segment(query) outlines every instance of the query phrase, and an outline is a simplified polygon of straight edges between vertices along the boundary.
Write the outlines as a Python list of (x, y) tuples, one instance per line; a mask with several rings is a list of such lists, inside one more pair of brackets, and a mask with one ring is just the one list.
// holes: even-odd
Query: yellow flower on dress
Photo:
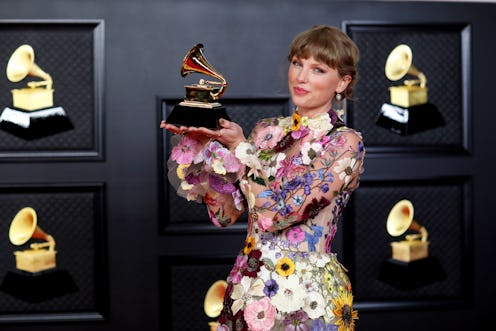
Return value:
[(191, 164), (191, 163), (187, 164), (179, 164), (176, 170), (176, 174), (179, 179), (184, 180), (185, 178), (186, 172), (188, 168)]
[(345, 292), (339, 297), (334, 298), (332, 301), (334, 307), (333, 312), (337, 320), (333, 323), (338, 326), (338, 331), (354, 331), (355, 327), (355, 322), (358, 318), (358, 312), (355, 310), (353, 310), (353, 297), (351, 293)]
[(251, 236), (246, 239), (244, 248), (243, 249), (244, 254), (247, 255), (253, 250), (255, 241), (253, 237), (252, 238)]
[(306, 127), (309, 125), (310, 121), (308, 117), (307, 116), (303, 116), (302, 118), (301, 116), (301, 125), (302, 125)]
[(299, 130), (299, 129), (301, 125), (301, 120), (302, 120), (300, 115), (295, 111), (292, 116), (292, 130), (295, 131)]
[(278, 274), (284, 277), (291, 275), (295, 270), (295, 264), (291, 259), (287, 257), (282, 257), (284, 258), (279, 259), (276, 266), (276, 270)]

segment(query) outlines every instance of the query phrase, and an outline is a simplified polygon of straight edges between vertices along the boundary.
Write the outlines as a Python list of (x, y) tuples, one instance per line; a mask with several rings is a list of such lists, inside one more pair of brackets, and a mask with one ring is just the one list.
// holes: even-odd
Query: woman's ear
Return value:
[(336, 93), (341, 93), (346, 89), (350, 82), (351, 82), (352, 78), (350, 75), (344, 75), (338, 83), (337, 87), (336, 88)]

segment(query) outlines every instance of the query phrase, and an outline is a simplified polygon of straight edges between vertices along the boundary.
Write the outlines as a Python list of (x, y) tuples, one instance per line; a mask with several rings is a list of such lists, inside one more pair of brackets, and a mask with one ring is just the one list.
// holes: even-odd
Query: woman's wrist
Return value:
[(240, 144), (247, 141), (246, 140), (245, 138), (242, 139), (240, 139), (234, 142), (228, 146), (228, 149), (232, 152), (234, 152), (238, 146)]

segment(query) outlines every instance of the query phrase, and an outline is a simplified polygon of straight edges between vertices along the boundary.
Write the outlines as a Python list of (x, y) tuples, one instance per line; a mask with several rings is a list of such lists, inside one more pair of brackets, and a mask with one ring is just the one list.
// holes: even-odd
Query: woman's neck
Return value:
[(318, 115), (328, 113), (331, 108), (329, 108), (325, 110), (320, 109), (318, 110), (303, 110), (297, 107), (296, 106), (295, 110), (299, 115), (303, 117), (304, 116), (308, 118), (312, 118)]
[(295, 111), (297, 111), (300, 116), (305, 116), (309, 118), (313, 118), (317, 115), (327, 113), (332, 108), (332, 104), (330, 102), (329, 105), (327, 105), (317, 108), (304, 108), (296, 106)]

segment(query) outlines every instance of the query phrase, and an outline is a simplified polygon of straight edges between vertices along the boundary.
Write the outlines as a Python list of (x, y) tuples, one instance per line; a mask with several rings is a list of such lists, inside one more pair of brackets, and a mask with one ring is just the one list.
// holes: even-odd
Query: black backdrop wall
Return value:
[[(184, 86), (200, 77), (180, 78), (179, 69), (183, 56), (195, 43), (203, 42), (207, 59), (230, 83), (223, 100), (232, 116), (244, 122), (246, 130), (262, 114), (290, 112), (284, 67), (287, 48), (294, 34), (315, 24), (331, 24), (345, 29), (358, 43), (362, 51), (361, 77), (356, 99), (348, 108), (349, 122), (363, 132), (368, 154), (362, 187), (351, 202), (334, 247), (349, 270), (355, 286), (355, 301), (360, 311), (359, 330), (472, 330), (490, 322), (496, 292), (493, 241), (494, 168), (493, 103), (491, 78), (496, 76), (495, 53), (496, 5), (487, 3), (343, 1), (231, 1), (219, 0), (151, 1), (57, 1), (3, 0), (0, 4), (0, 64), (3, 69), (16, 46), (30, 43), (36, 51), (36, 63), (54, 77), (54, 104), (64, 107), (75, 128), (31, 141), (3, 130), (0, 134), (0, 276), (3, 280), (15, 270), (13, 251), (19, 249), (9, 242), (8, 231), (12, 219), (23, 206), (35, 207), (40, 226), (57, 240), (57, 267), (66, 270), (77, 288), (59, 293), (63, 283), (37, 285), (34, 299), (4, 286), (0, 295), (0, 329), (5, 330), (207, 330), (209, 320), (203, 313), (203, 294), (214, 280), (225, 277), (243, 238), (244, 221), (231, 229), (219, 230), (210, 225), (205, 212), (172, 197), (163, 168), (169, 141), (158, 125), (172, 105), (183, 97)], [(383, 76), (384, 61), (393, 46), (403, 41), (413, 47), (414, 64), (427, 73), (430, 101), (436, 105), (446, 121), (444, 126), (404, 137), (373, 124), (382, 103), (389, 101), (388, 87), (393, 84)], [(430, 252), (439, 260), (446, 276), (427, 284), (408, 283), (406, 275), (390, 283), (378, 279), (381, 263), (388, 258), (390, 238), (385, 231), (385, 222), (390, 206), (403, 197), (414, 201), (416, 214), (430, 230)], [(17, 85), (0, 75), (0, 108), (13, 106), (9, 91)]]

